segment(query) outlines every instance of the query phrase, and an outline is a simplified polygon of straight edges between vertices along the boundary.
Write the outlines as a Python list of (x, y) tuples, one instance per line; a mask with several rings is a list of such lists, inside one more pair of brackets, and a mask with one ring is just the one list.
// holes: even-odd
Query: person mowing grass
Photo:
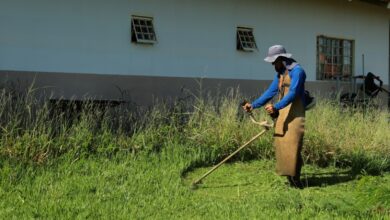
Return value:
[[(288, 182), (292, 187), (303, 188), (303, 185), (300, 180), (301, 169), (303, 165), (303, 160), (301, 154), (304, 133), (305, 111), (305, 84), (306, 74), (302, 67), (292, 58), (292, 54), (286, 52), (286, 49), (280, 45), (275, 45), (270, 47), (267, 56), (264, 60), (272, 64), (276, 71), (275, 77), (267, 90), (257, 99), (250, 103), (243, 105), (244, 110), (249, 112), (265, 105), (265, 110), (275, 121), (274, 138), (274, 142), (276, 157), (276, 171), (278, 175), (287, 176)], [(278, 101), (274, 104), (269, 103), (270, 100), (278, 94)]]

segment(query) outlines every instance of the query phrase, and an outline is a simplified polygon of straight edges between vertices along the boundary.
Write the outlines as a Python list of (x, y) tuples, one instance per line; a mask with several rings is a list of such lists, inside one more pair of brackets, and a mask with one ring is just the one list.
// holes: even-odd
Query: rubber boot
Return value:
[(303, 165), (303, 160), (301, 155), (299, 153), (298, 158), (298, 159), (296, 167), (296, 175), (294, 176), (287, 176), (288, 181), (291, 187), (300, 188), (298, 189), (303, 189), (304, 187), (300, 179), (301, 173), (301, 169)]

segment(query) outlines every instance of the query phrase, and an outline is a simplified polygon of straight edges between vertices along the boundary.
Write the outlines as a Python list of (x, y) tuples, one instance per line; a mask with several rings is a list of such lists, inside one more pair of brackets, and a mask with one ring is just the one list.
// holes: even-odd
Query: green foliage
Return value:
[[(134, 108), (131, 104), (115, 107), (100, 106), (88, 100), (80, 106), (75, 103), (69, 103), (61, 107), (57, 103), (43, 102), (33, 98), (33, 91), (25, 95), (9, 93), (5, 90), (0, 90), (0, 218), (118, 218), (171, 218), (186, 219), (209, 218), (213, 219), (262, 218), (377, 218), (389, 214), (390, 206), (389, 202), (390, 140), (389, 112), (373, 109), (364, 113), (360, 111), (340, 109), (338, 105), (327, 100), (319, 100), (315, 108), (307, 112), (303, 153), (306, 164), (305, 178), (311, 187), (302, 192), (285, 187), (282, 179), (273, 175), (273, 161), (272, 132), (268, 132), (245, 149), (230, 162), (247, 161), (254, 159), (267, 159), (262, 162), (228, 164), (207, 179), (205, 185), (194, 192), (189, 189), (190, 182), (208, 169), (202, 167), (215, 164), (263, 129), (251, 122), (238, 105), (242, 99), (237, 90), (218, 96), (204, 94), (178, 99), (174, 104), (158, 103), (151, 109)], [(261, 109), (254, 112), (256, 119), (270, 120)], [(323, 171), (330, 172), (316, 176)]]
[[(126, 106), (112, 107), (97, 106), (91, 101), (86, 101), (81, 107), (69, 102), (61, 111), (55, 103), (43, 102), (33, 98), (33, 92), (15, 98), (14, 94), (1, 90), (0, 101), (1, 135), (0, 144), (0, 156), (5, 160), (11, 160), (26, 164), (41, 164), (50, 163), (65, 154), (72, 155), (73, 159), (80, 159), (95, 155), (104, 155), (110, 157), (119, 152), (140, 153), (159, 153), (165, 146), (178, 142), (189, 148), (201, 149), (205, 156), (202, 160), (193, 164), (214, 163), (227, 155), (263, 129), (250, 122), (239, 106), (242, 98), (237, 90), (232, 90), (228, 93), (217, 98), (211, 95), (191, 96), (177, 101), (172, 105), (158, 103), (151, 109), (144, 111), (130, 109)], [(356, 172), (366, 172), (376, 174), (390, 170), (390, 134), (389, 113), (381, 110), (371, 109), (363, 114), (361, 111), (345, 111), (336, 104), (326, 100), (320, 100), (315, 108), (307, 113), (303, 153), (306, 162), (323, 166), (333, 165), (353, 167)], [(273, 158), (272, 132), (269, 132), (242, 151), (236, 159)], [(255, 110), (255, 117), (264, 120), (269, 119), (262, 110)]]
[(378, 174), (384, 171), (390, 171), (390, 133), (389, 112), (377, 109), (369, 109), (370, 111), (363, 112), (352, 109), (339, 109), (336, 104), (326, 100), (322, 100), (317, 106), (315, 110), (307, 112), (306, 138), (304, 145), (304, 152), (309, 161), (313, 162), (320, 165), (327, 165), (331, 163), (341, 166), (352, 166), (356, 172), (367, 172), (373, 174)]
[[(195, 190), (191, 190), (189, 186), (191, 181), (207, 171), (209, 166), (195, 170), (182, 179), (179, 171), (186, 168), (194, 156), (194, 152), (185, 152), (179, 150), (187, 147), (180, 145), (172, 145), (165, 148), (158, 154), (139, 154), (135, 156), (118, 156), (108, 159), (103, 157), (83, 159), (73, 162), (64, 161), (52, 167), (44, 167), (24, 172), (17, 182), (11, 184), (5, 179), (1, 179), (0, 192), (0, 219), (17, 218), (61, 218), (146, 219), (282, 219), (280, 218), (297, 219), (385, 219), (390, 213), (389, 194), (390, 178), (389, 173), (382, 177), (376, 176), (363, 176), (358, 179), (343, 180), (344, 171), (333, 167), (321, 168), (308, 165), (304, 167), (304, 179), (311, 183), (311, 175), (322, 174), (320, 180), (325, 185), (309, 187), (303, 190), (291, 189), (284, 184), (285, 178), (277, 177), (273, 172), (274, 162), (269, 160), (259, 160), (246, 163), (239, 162), (223, 166), (209, 177)], [(4, 165), (2, 171), (2, 177), (12, 176), (14, 168)]]

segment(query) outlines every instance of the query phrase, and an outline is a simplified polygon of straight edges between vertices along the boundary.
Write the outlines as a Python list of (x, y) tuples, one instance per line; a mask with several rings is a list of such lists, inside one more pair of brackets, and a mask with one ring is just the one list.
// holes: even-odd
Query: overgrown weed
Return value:
[[(140, 109), (131, 104), (124, 104), (114, 107), (98, 105), (91, 100), (85, 100), (82, 104), (70, 101), (58, 108), (58, 102), (42, 101), (35, 98), (33, 89), (22, 95), (2, 89), (0, 93), (0, 156), (2, 160), (28, 165), (40, 165), (51, 164), (64, 155), (75, 160), (93, 155), (103, 156), (109, 158), (117, 154), (136, 154), (142, 152), (157, 154), (163, 149), (177, 144), (186, 148), (182, 151), (197, 152), (189, 166), (197, 166), (201, 164), (210, 164), (226, 156), (262, 129), (251, 123), (243, 113), (239, 104), (244, 99), (236, 88), (216, 98), (210, 94), (188, 94), (182, 99), (178, 99), (172, 104), (158, 102), (151, 109)], [(352, 168), (356, 173), (363, 172), (375, 174), (390, 170), (390, 137), (389, 112), (373, 109), (363, 114), (359, 111), (342, 111), (335, 102), (323, 99), (318, 101), (316, 108), (307, 112), (306, 129), (303, 152), (306, 162), (323, 166), (334, 165)], [(241, 152), (235, 159), (243, 160), (261, 158), (273, 158), (272, 131), (268, 133)], [(255, 110), (255, 116), (261, 120), (268, 118), (262, 110)]]

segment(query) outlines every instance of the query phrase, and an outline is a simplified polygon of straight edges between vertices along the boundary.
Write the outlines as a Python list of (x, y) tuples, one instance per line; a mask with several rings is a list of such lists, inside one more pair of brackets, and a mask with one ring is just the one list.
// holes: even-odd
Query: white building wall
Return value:
[[(0, 70), (77, 73), (88, 73), (157, 76), (196, 77), (240, 79), (254, 79), (267, 80), (272, 79), (273, 68), (263, 60), (269, 46), (282, 43), (304, 67), (311, 82), (316, 79), (316, 35), (325, 35), (355, 40), (355, 74), (362, 74), (361, 54), (365, 54), (365, 70), (378, 74), (387, 84), (389, 71), (389, 25), (390, 15), (389, 10), (357, 1), (337, 0), (166, 0), (117, 0), (113, 1), (99, 0), (0, 0)], [(154, 46), (130, 44), (130, 21), (131, 15), (153, 16), (158, 42)], [(253, 53), (245, 53), (236, 50), (236, 27), (241, 25), (253, 27), (259, 50)]]

